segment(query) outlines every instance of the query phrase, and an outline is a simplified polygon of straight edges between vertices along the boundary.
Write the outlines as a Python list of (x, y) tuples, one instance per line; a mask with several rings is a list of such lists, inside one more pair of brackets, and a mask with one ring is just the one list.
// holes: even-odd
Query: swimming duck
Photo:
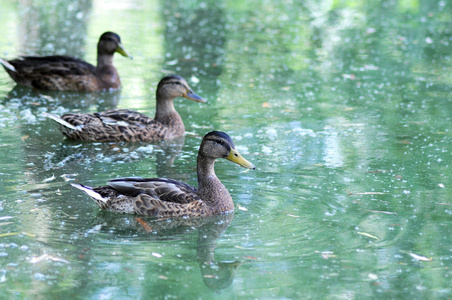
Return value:
[(173, 102), (174, 98), (179, 97), (184, 97), (197, 102), (205, 103), (205, 100), (193, 92), (186, 81), (182, 77), (175, 75), (168, 75), (159, 82), (156, 93), (156, 113), (154, 119), (135, 111), (124, 109), (117, 109), (93, 114), (71, 113), (65, 114), (60, 117), (50, 114), (45, 114), (57, 122), (60, 130), (66, 137), (77, 140), (102, 142), (113, 141), (124, 141), (128, 142), (145, 141), (154, 141), (178, 137), (185, 133), (185, 128), (182, 119), (175, 109)]
[(48, 90), (69, 91), (100, 91), (110, 89), (119, 89), (121, 85), (118, 73), (113, 64), (113, 54), (117, 52), (126, 57), (132, 58), (124, 49), (121, 43), (119, 35), (112, 32), (105, 32), (100, 37), (98, 44), (97, 67), (79, 59), (67, 56), (46, 56), (42, 57), (34, 56), (26, 56), (16, 59), (7, 61), (0, 58), (0, 62), (14, 81), (18, 84), (38, 89)]
[(92, 198), (97, 205), (102, 209), (114, 212), (134, 214), (156, 217), (178, 217), (218, 215), (234, 211), (234, 203), (228, 191), (215, 174), (214, 168), (215, 160), (219, 158), (225, 158), (247, 169), (255, 169), (254, 165), (242, 157), (236, 149), (230, 137), (225, 132), (213, 131), (205, 135), (200, 146), (197, 159), (197, 166), (198, 188), (175, 180), (163, 178), (145, 178), (137, 177), (121, 178), (110, 180), (107, 185), (94, 188), (79, 184), (71, 185), (83, 191)]

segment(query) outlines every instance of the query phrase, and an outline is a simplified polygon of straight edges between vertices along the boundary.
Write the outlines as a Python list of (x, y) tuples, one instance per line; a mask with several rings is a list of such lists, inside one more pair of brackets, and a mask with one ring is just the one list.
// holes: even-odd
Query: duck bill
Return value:
[(121, 43), (119, 43), (117, 49), (115, 51), (122, 55), (122, 56), (127, 57), (131, 59), (133, 59), (133, 57), (126, 52)]
[(245, 159), (240, 155), (236, 149), (233, 148), (232, 147), (229, 155), (226, 159), (239, 165), (245, 168), (251, 169), (255, 170), (255, 166), (250, 162)]
[(188, 93), (183, 96), (184, 97), (191, 100), (196, 101), (194, 102), (206, 103), (206, 100), (205, 100), (201, 97), (192, 91), (189, 91)]

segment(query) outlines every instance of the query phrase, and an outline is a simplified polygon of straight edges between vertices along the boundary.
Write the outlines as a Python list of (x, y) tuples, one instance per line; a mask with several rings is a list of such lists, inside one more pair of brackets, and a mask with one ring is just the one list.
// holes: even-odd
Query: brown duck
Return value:
[(109, 180), (108, 185), (94, 188), (78, 184), (72, 185), (88, 194), (101, 209), (114, 212), (136, 214), (157, 217), (172, 217), (205, 216), (222, 214), (234, 211), (234, 203), (228, 191), (215, 174), (214, 168), (215, 160), (219, 158), (225, 158), (245, 168), (255, 169), (254, 165), (242, 157), (237, 151), (230, 137), (225, 132), (212, 131), (203, 138), (198, 154), (197, 165), (198, 188), (178, 181), (164, 178), (146, 178), (134, 177)]
[(106, 32), (99, 38), (97, 60), (97, 67), (79, 59), (67, 56), (46, 56), (42, 57), (34, 56), (26, 56), (16, 59), (7, 61), (0, 58), (0, 62), (14, 81), (18, 84), (38, 89), (64, 91), (100, 91), (110, 89), (119, 89), (121, 85), (118, 73), (113, 64), (113, 54), (117, 52), (124, 56), (131, 58), (124, 49), (121, 43), (119, 35), (112, 32)]
[(60, 117), (55, 115), (45, 114), (57, 122), (60, 130), (66, 137), (77, 140), (102, 142), (113, 141), (124, 141), (128, 142), (145, 141), (155, 141), (164, 139), (168, 139), (180, 136), (185, 133), (185, 129), (182, 119), (175, 109), (173, 102), (174, 98), (179, 97), (184, 97), (197, 102), (207, 102), (192, 91), (188, 84), (182, 77), (175, 75), (170, 75), (165, 77), (159, 82), (156, 93), (156, 113), (154, 119), (135, 111), (125, 109), (113, 110), (93, 114), (71, 113), (65, 114)]

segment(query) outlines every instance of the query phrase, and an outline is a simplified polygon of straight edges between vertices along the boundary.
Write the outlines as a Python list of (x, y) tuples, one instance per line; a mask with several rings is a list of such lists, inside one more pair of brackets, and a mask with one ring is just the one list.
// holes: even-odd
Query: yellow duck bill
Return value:
[(206, 103), (206, 100), (201, 97), (192, 91), (190, 91), (183, 96), (184, 97), (191, 100), (196, 101), (194, 102)]
[(236, 149), (233, 148), (232, 147), (229, 155), (226, 159), (239, 165), (245, 168), (252, 169), (253, 169), (254, 171), (255, 167), (252, 163), (245, 159), (240, 155)]
[(125, 50), (121, 43), (119, 43), (115, 51), (125, 57), (127, 57), (131, 59), (133, 59), (133, 57), (127, 52)]

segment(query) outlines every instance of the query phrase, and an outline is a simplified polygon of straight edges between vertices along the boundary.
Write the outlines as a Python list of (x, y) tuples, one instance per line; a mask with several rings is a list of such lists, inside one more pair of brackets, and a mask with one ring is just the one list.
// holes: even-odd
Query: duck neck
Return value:
[(165, 95), (161, 95), (157, 92), (157, 100), (156, 109), (155, 120), (169, 127), (174, 131), (181, 134), (185, 133), (185, 128), (182, 120), (180, 116), (177, 112), (174, 107), (173, 100), (175, 99), (171, 98), (165, 97)]
[(198, 188), (198, 194), (208, 206), (215, 207), (215, 213), (221, 213), (230, 212), (234, 210), (234, 204), (232, 199), (229, 193), (226, 188), (221, 182), (216, 175), (214, 169), (215, 159), (202, 156), (198, 154), (197, 166)]
[(99, 87), (102, 89), (118, 89), (121, 85), (119, 77), (117, 71), (113, 65), (113, 55), (98, 54), (96, 70), (96, 76), (99, 81)]
[(98, 70), (106, 66), (113, 66), (113, 55), (99, 54), (98, 52), (97, 61), (97, 68)]

